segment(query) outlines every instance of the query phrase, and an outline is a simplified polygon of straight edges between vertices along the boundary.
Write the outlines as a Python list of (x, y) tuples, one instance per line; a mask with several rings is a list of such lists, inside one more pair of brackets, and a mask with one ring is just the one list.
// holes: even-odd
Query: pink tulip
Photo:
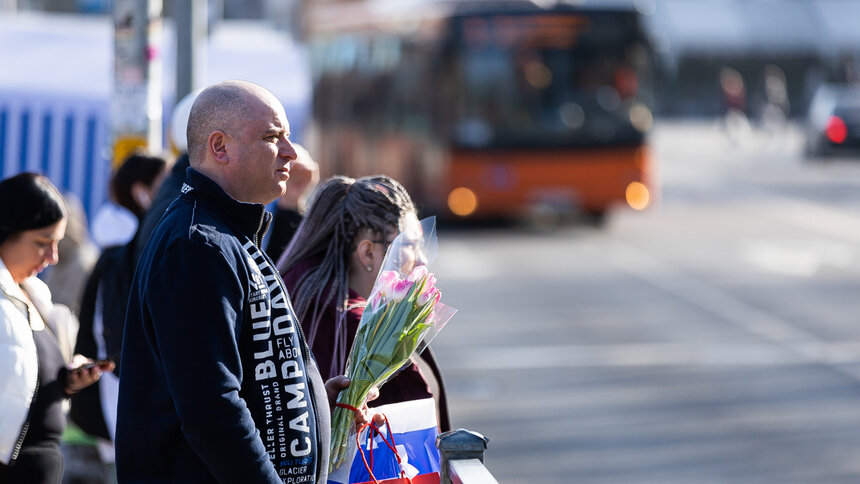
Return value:
[(385, 270), (387, 271), (382, 271), (378, 278), (376, 285), (381, 293), (388, 294), (400, 280), (398, 272), (390, 270)]
[(377, 290), (372, 296), (368, 304), (367, 309), (371, 311), (376, 311), (376, 309), (380, 307), (382, 299), (382, 293)]
[(422, 280), (429, 272), (425, 265), (419, 265), (413, 269), (412, 273), (408, 277), (408, 281), (414, 282)]
[(434, 304), (439, 301), (440, 291), (434, 287), (431, 288), (422, 292), (417, 299), (417, 303), (419, 306), (423, 306), (435, 298)]
[(402, 301), (412, 287), (413, 283), (408, 280), (401, 280), (395, 284), (389, 296), (391, 301), (397, 302)]
[(432, 292), (435, 288), (436, 280), (435, 276), (431, 273), (428, 273), (423, 286), (419, 295), (418, 303), (421, 305), (425, 304), (432, 296)]

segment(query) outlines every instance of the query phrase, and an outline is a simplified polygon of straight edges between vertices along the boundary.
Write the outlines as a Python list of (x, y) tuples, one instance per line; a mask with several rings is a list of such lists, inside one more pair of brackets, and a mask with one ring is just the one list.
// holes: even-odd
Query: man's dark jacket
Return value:
[(323, 382), (307, 346), (279, 275), (259, 245), (271, 218), (262, 205), (237, 202), (224, 192), (215, 182), (190, 168), (181, 196), (173, 202), (154, 231), (140, 259), (131, 289), (123, 343), (116, 443), (117, 472), (120, 482), (281, 482), (281, 477), (313, 475), (316, 482), (326, 482), (331, 418)]

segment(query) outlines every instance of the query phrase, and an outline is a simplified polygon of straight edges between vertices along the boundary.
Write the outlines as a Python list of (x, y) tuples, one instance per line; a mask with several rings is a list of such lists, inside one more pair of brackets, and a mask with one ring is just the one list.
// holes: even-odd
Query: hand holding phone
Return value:
[[(68, 372), (65, 374), (64, 391), (68, 397), (98, 381), (101, 376), (102, 372), (112, 371), (115, 367), (114, 363), (111, 359), (98, 360), (94, 361), (87, 358), (82, 355), (78, 354), (73, 357), (72, 363), (69, 366)], [(93, 371), (94, 368), (99, 368), (100, 372)]]
[(108, 359), (101, 359), (99, 360), (93, 361), (85, 363), (78, 367), (72, 371), (77, 371), (88, 370), (92, 368), (97, 367), (104, 371), (109, 371), (114, 360)]

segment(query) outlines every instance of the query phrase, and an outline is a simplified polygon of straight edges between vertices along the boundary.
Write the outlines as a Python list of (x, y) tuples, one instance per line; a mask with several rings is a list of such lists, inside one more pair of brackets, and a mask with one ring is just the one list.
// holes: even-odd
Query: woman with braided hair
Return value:
[[(409, 225), (418, 223), (415, 207), (404, 186), (384, 174), (355, 179), (343, 176), (332, 177), (320, 186), (302, 222), (278, 262), (277, 267), (283, 278), (309, 345), (325, 379), (344, 374), (346, 360), (367, 301), (383, 262), (388, 247), (397, 235)], [(450, 427), (444, 388), (438, 367), (429, 347), (419, 357), (433, 374), (435, 381), (435, 395), (415, 360), (380, 388), (380, 396), (369, 404), (374, 406), (431, 397), (436, 397), (441, 431), (446, 431)]]

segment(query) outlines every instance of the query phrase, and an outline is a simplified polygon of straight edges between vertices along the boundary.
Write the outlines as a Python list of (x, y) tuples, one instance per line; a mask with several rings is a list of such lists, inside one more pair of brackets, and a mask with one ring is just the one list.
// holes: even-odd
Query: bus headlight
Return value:
[(467, 216), (471, 214), (476, 210), (478, 202), (477, 197), (473, 191), (465, 187), (459, 187), (454, 189), (449, 193), (447, 201), (450, 211), (456, 215), (461, 216)]
[(635, 210), (643, 210), (650, 204), (650, 193), (647, 187), (640, 182), (631, 182), (626, 188), (625, 194), (628, 205)]

